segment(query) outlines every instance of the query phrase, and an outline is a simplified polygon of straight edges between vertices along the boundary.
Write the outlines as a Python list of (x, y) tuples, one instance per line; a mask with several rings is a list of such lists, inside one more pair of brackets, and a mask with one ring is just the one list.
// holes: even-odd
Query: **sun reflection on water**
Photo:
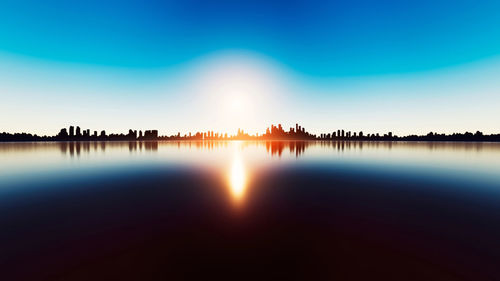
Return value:
[(245, 194), (246, 187), (247, 181), (247, 177), (242, 159), (239, 152), (235, 152), (229, 175), (229, 185), (231, 194), (234, 200), (241, 201)]

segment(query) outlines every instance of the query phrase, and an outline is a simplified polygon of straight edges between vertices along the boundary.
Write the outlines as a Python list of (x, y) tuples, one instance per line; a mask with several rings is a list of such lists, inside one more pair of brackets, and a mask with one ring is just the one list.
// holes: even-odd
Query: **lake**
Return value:
[(500, 143), (280, 141), (196, 141), (175, 142), (74, 142), (0, 143), (0, 280), (180, 280), (193, 279), (314, 280), (499, 280), (500, 269)]

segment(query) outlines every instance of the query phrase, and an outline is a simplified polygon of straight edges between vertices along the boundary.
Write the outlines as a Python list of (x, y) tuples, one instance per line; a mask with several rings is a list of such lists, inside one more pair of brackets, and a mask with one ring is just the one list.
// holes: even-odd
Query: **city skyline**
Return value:
[(498, 1), (435, 1), (403, 4), (399, 1), (374, 2), (362, 0), (356, 3), (328, 1), (254, 1), (250, 2), (213, 1), (209, 4), (196, 1), (168, 1), (156, 2), (135, 0), (75, 3), (43, 3), (28, 1), (6, 1), (0, 10), (0, 131), (35, 133), (39, 135), (54, 135), (71, 121), (89, 129), (103, 127), (115, 134), (133, 128), (157, 128), (160, 134), (171, 135), (177, 132), (202, 131), (211, 128), (218, 131), (235, 132), (241, 127), (253, 135), (268, 123), (294, 123), (298, 120), (313, 133), (321, 133), (338, 124), (356, 131), (392, 132), (399, 135), (424, 134), (430, 131), (448, 133), (480, 130), (486, 134), (497, 133), (500, 82), (497, 78), (500, 67), (500, 20), (496, 13), (500, 8)]
[(333, 130), (327, 133), (315, 134), (309, 132), (297, 122), (294, 127), (290, 127), (287, 131), (281, 124), (271, 125), (262, 133), (251, 134), (242, 129), (238, 129), (237, 134), (231, 134), (210, 130), (199, 132), (178, 133), (171, 135), (161, 135), (158, 130), (139, 130), (129, 129), (127, 133), (106, 133), (106, 130), (97, 130), (83, 129), (78, 126), (70, 126), (67, 128), (62, 128), (57, 135), (47, 136), (48, 135), (41, 136), (24, 132), (12, 134), (4, 132), (0, 133), (0, 142), (33, 141), (171, 141), (186, 140), (191, 141), (206, 140), (210, 141), (215, 140), (222, 140), (226, 141), (237, 140), (298, 140), (303, 141), (314, 140), (337, 141), (335, 140), (371, 141), (488, 141), (496, 142), (500, 140), (500, 133), (494, 134), (485, 134), (479, 130), (474, 133), (470, 132), (447, 134), (436, 132), (430, 132), (424, 135), (413, 134), (398, 136), (391, 131), (383, 133), (373, 132), (353, 131), (345, 129), (341, 129)]

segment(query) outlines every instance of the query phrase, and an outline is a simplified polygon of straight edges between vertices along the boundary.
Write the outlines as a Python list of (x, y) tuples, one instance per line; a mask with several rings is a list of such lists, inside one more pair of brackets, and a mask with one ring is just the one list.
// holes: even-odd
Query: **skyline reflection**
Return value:
[(193, 148), (210, 151), (228, 147), (235, 144), (242, 149), (252, 146), (265, 146), (267, 153), (272, 156), (283, 157), (286, 150), (297, 158), (303, 156), (311, 146), (325, 148), (338, 151), (371, 149), (375, 148), (392, 149), (392, 147), (401, 148), (432, 150), (451, 150), (482, 151), (483, 149), (497, 151), (500, 149), (500, 143), (474, 142), (410, 142), (402, 141), (398, 142), (386, 141), (212, 141), (132, 141), (128, 142), (122, 141), (110, 141), (106, 142), (100, 141), (95, 142), (89, 141), (77, 142), (57, 142), (40, 144), (34, 143), (5, 143), (0, 146), (0, 151), (13, 149), (15, 145), (17, 149), (28, 149), (36, 146), (45, 148), (54, 146), (58, 147), (63, 155), (75, 156), (79, 157), (83, 153), (95, 152), (100, 151), (105, 152), (106, 148), (123, 148), (127, 147), (130, 153), (135, 152), (149, 151), (156, 152), (160, 146), (169, 147), (174, 146), (178, 148)]
[[(246, 174), (249, 170), (256, 172), (278, 165), (311, 162), (316, 162), (345, 165), (351, 163), (358, 163), (376, 168), (393, 166), (408, 169), (438, 169), (449, 172), (457, 172), (456, 176), (463, 176), (465, 171), (475, 177), (486, 174), (488, 177), (498, 179), (500, 163), (500, 143), (448, 142), (380, 142), (345, 141), (168, 141), (148, 141), (126, 142), (56, 142), (34, 143), (0, 143), (0, 177), (9, 177), (14, 178), (18, 175), (34, 175), (34, 173), (54, 171), (61, 169), (78, 171), (82, 167), (97, 169), (113, 166), (117, 164), (130, 166), (161, 163), (177, 165), (183, 164), (202, 169), (215, 169), (225, 174), (229, 173), (235, 175), (234, 179), (229, 179), (238, 194), (243, 191), (248, 178)], [(241, 169), (248, 170), (241, 174)]]

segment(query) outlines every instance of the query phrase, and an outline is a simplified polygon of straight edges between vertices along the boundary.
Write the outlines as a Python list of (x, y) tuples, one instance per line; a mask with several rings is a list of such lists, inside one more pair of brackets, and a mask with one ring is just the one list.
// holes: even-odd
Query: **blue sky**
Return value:
[[(496, 77), (499, 72), (500, 32), (500, 1), (188, 1), (2, 1), (0, 5), (0, 87), (2, 130), (11, 131), (27, 130), (42, 134), (53, 134), (62, 126), (79, 123), (84, 127), (122, 131), (132, 126), (140, 128), (157, 127), (166, 134), (213, 128), (230, 132), (242, 127), (252, 131), (263, 131), (270, 122), (280, 122), (290, 126), (299, 121), (316, 133), (341, 128), (369, 131), (392, 131), (402, 133), (423, 133), (431, 130), (447, 132), (481, 129), (487, 132), (498, 132), (499, 117), (494, 108), (499, 106), (500, 86)], [(215, 114), (206, 108), (227, 108)], [(207, 82), (208, 76), (218, 83)]]

